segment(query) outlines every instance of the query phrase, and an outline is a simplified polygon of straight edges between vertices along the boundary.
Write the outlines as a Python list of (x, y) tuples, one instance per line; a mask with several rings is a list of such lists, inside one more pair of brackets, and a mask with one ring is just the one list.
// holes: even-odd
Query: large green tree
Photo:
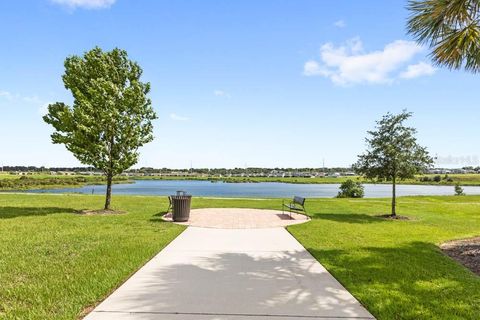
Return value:
[(405, 110), (399, 114), (386, 113), (381, 120), (377, 121), (376, 130), (368, 131), (368, 137), (366, 138), (367, 148), (365, 153), (358, 156), (358, 161), (354, 166), (354, 170), (368, 179), (384, 180), (392, 182), (392, 198), (391, 213), (392, 217), (396, 217), (396, 185), (397, 181), (409, 178), (413, 178), (415, 174), (419, 173), (430, 167), (433, 163), (433, 158), (429, 154), (425, 147), (419, 145), (415, 136), (417, 130), (411, 127), (405, 126), (404, 122), (413, 115), (409, 112)]
[(408, 2), (408, 8), (411, 14), (408, 20), (408, 32), (414, 36), (419, 43), (428, 45), (432, 50), (431, 56), (435, 64), (453, 69), (464, 69), (475, 73), (480, 71), (480, 0), (413, 0)]
[(92, 166), (103, 171), (107, 181), (106, 199), (104, 209), (110, 210), (112, 180), (114, 176), (121, 173), (136, 163), (139, 156), (138, 149), (145, 144), (153, 140), (153, 128), (152, 121), (157, 117), (151, 105), (151, 101), (147, 96), (150, 90), (150, 84), (140, 81), (142, 70), (136, 62), (129, 60), (127, 52), (118, 48), (105, 52), (97, 47), (81, 56), (70, 56), (65, 61), (65, 72), (62, 78), (66, 89), (70, 90), (73, 96), (73, 105), (69, 106), (62, 102), (57, 102), (48, 106), (48, 114), (43, 117), (44, 121), (54, 127), (55, 131), (51, 136), (53, 143), (65, 145), (81, 163)]

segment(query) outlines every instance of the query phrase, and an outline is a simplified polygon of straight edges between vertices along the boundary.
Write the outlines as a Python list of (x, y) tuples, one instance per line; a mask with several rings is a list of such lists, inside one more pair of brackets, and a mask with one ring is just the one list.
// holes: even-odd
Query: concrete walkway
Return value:
[(163, 319), (167, 320), (220, 319), (234, 320), (243, 319), (255, 320), (260, 319), (285, 320), (300, 319), (374, 319), (372, 315), (327, 272), (284, 228), (252, 229), (221, 229), (190, 227), (178, 237), (88, 315), (85, 319), (90, 320), (123, 319)]

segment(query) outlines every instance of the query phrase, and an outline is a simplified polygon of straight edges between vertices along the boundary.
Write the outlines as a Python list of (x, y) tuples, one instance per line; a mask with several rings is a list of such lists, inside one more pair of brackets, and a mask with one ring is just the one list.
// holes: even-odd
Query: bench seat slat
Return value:
[(294, 205), (285, 204), (284, 206), (288, 208), (293, 210), (304, 211), (304, 209), (300, 207), (298, 207)]

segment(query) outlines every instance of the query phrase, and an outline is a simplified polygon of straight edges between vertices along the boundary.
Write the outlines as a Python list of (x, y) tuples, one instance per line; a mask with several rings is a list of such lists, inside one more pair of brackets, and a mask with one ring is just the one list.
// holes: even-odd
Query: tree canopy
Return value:
[(147, 96), (150, 90), (150, 84), (140, 81), (142, 70), (137, 63), (128, 59), (127, 52), (117, 48), (106, 53), (97, 47), (85, 53), (83, 57), (77, 56), (70, 56), (65, 61), (65, 72), (62, 78), (66, 89), (70, 90), (73, 96), (73, 106), (60, 102), (48, 105), (48, 114), (43, 117), (44, 121), (54, 127), (55, 131), (51, 136), (54, 144), (63, 144), (83, 164), (90, 165), (103, 171), (107, 178), (107, 193), (105, 209), (110, 209), (111, 182), (113, 176), (121, 173), (136, 163), (139, 157), (138, 149), (145, 144), (153, 140), (153, 126), (152, 121), (157, 117), (151, 105), (151, 101)]
[(405, 110), (398, 114), (387, 113), (381, 120), (377, 121), (376, 130), (368, 131), (369, 137), (366, 138), (367, 148), (366, 152), (358, 157), (357, 163), (353, 166), (355, 171), (369, 179), (387, 180), (392, 182), (392, 215), (395, 216), (395, 187), (397, 178), (401, 180), (414, 177), (414, 175), (423, 171), (430, 167), (433, 163), (433, 159), (429, 154), (426, 148), (419, 145), (415, 136), (417, 129), (403, 125), (405, 121), (411, 117), (412, 113)]

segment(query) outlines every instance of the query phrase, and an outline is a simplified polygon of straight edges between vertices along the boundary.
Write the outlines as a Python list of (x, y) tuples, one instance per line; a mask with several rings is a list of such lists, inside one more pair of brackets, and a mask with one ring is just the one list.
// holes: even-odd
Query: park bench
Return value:
[(291, 215), (292, 211), (296, 211), (306, 213), (306, 211), (304, 205), (306, 199), (302, 197), (296, 196), (294, 196), (292, 201), (290, 201), (287, 205), (284, 200), (282, 204), (282, 212), (284, 212), (284, 208), (288, 208), (290, 217), (291, 219)]

